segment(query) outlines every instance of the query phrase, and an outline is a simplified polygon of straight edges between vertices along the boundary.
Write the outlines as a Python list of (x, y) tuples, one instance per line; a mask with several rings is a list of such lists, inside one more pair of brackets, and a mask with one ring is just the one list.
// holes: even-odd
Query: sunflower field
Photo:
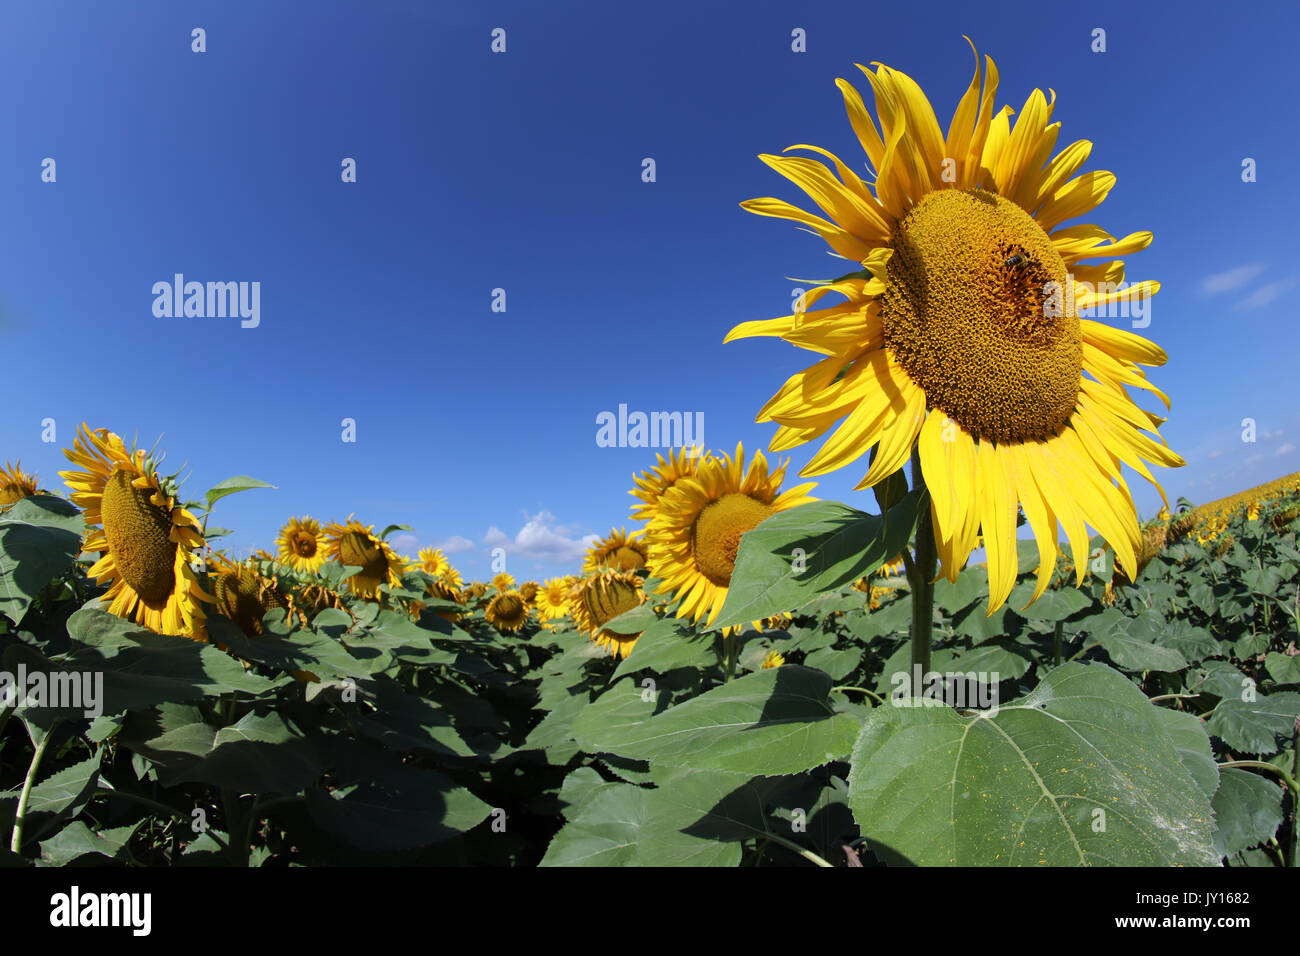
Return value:
[[(671, 447), (628, 478), (629, 504), (566, 577), (468, 580), (437, 547), (402, 555), (395, 522), (378, 531), (369, 514), (302, 515), (287, 501), (280, 529), (249, 557), (223, 547), (222, 502), (233, 494), (268, 494), (268, 482), (237, 474), (193, 498), (162, 458), (97, 422), (81, 424), (56, 482), (7, 461), (0, 473), (0, 848), (9, 865), (102, 867), (415, 865), (534, 866), (1084, 866), (1295, 867), (1300, 837), (1300, 475), (1203, 506), (1167, 497), (1154, 472), (1186, 464), (1160, 433), (1173, 403), (1147, 374), (1168, 360), (1159, 344), (1083, 312), (1151, 299), (1159, 282), (1124, 283), (1125, 259), (1152, 244), (1147, 230), (1116, 237), (1095, 224), (1068, 224), (1099, 209), (1116, 176), (1083, 169), (1093, 144), (1059, 145), (1054, 92), (1032, 89), (1019, 109), (998, 105), (998, 67), (980, 55), (945, 130), (917, 82), (888, 66), (861, 67), (867, 86), (836, 82), (861, 158), (803, 145), (758, 158), (810, 198), (815, 213), (775, 196), (745, 200), (746, 211), (800, 225), (844, 261), (843, 274), (801, 292), (786, 315), (737, 323), (724, 340), (771, 339), (816, 354), (811, 366), (765, 386), (756, 421), (772, 427), (768, 455), (743, 445)], [(852, 504), (820, 498), (814, 478), (848, 468), (862, 475)], [(1128, 482), (1136, 475), (1153, 486), (1164, 507), (1143, 521)]]

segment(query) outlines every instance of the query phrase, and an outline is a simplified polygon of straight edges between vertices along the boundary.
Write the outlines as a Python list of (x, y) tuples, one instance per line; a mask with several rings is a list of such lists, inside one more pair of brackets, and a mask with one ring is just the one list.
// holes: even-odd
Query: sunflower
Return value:
[(280, 528), (276, 542), (279, 554), (279, 561), (296, 571), (307, 572), (316, 572), (326, 560), (325, 547), (319, 522), (305, 515), (303, 518), (291, 517), (285, 525)]
[(37, 478), (35, 474), (27, 474), (22, 472), (20, 460), (16, 465), (10, 465), (7, 461), (4, 467), (0, 468), (0, 511), (22, 499), (38, 494)]
[(779, 668), (785, 664), (786, 660), (782, 654), (775, 650), (770, 650), (766, 655), (762, 663), (762, 669)]
[(512, 575), (506, 572), (502, 572), (497, 574), (492, 578), (491, 585), (500, 592), (504, 592), (515, 588), (515, 581)]
[(710, 625), (724, 604), (742, 534), (772, 515), (815, 499), (805, 495), (816, 483), (808, 483), (780, 492), (787, 462), (770, 474), (763, 453), (757, 452), (746, 470), (742, 445), (738, 444), (734, 456), (711, 457), (702, 463), (696, 476), (683, 478), (665, 492), (645, 535), (650, 546), (650, 575), (663, 580), (656, 594), (672, 593), (680, 597), (677, 617), (691, 616), (696, 623), (707, 614)]
[[(975, 73), (945, 137), (925, 96), (912, 78), (882, 65), (862, 70), (873, 90), (881, 127), (879, 133), (855, 88), (838, 80), (852, 127), (877, 173), (873, 191), (839, 158), (817, 147), (800, 146), (832, 162), (839, 179), (824, 164), (802, 157), (761, 156), (762, 160), (810, 194), (829, 220), (770, 197), (741, 203), (750, 212), (797, 221), (820, 235), (835, 253), (866, 268), (808, 291), (792, 316), (740, 324), (725, 339), (774, 335), (826, 357), (788, 380), (759, 413), (758, 420), (778, 423), (772, 450), (784, 450), (817, 439), (845, 419), (800, 474), (821, 475), (877, 450), (859, 488), (872, 486), (903, 468), (915, 450), (931, 499), (931, 523), (943, 574), (954, 582), (981, 531), (986, 539), (991, 612), (1004, 603), (1017, 579), (1017, 504), (1035, 533), (1040, 560), (1034, 601), (1047, 586), (1058, 550), (1057, 526), (1064, 525), (1082, 584), (1090, 524), (1112, 543), (1123, 566), (1134, 568), (1140, 535), (1134, 504), (1120, 471), (1123, 462), (1158, 487), (1146, 461), (1169, 467), (1184, 464), (1157, 436), (1163, 418), (1138, 408), (1125, 388), (1142, 388), (1169, 402), (1137, 366), (1164, 364), (1166, 353), (1140, 336), (1077, 316), (1079, 310), (1148, 298), (1159, 289), (1152, 281), (1113, 291), (1123, 279), (1122, 255), (1146, 248), (1152, 233), (1140, 231), (1117, 240), (1095, 225), (1060, 225), (1097, 207), (1116, 181), (1109, 171), (1073, 176), (1090, 153), (1090, 142), (1076, 141), (1049, 161), (1061, 124), (1049, 122), (1054, 104), (1034, 89), (1012, 128), (1010, 106), (994, 113), (998, 70), (989, 58), (982, 96), (978, 54)], [(846, 300), (815, 312), (807, 308), (832, 291)]]
[(327, 544), (328, 557), (346, 566), (361, 568), (358, 572), (344, 580), (352, 594), (371, 599), (379, 596), (378, 588), (385, 583), (392, 587), (400, 586), (404, 562), (384, 541), (373, 534), (373, 526), (362, 525), (351, 516), (346, 524), (331, 523), (323, 529), (329, 537)]
[(452, 567), (445, 555), (438, 548), (426, 548), (418, 551), (418, 561), (414, 563), (416, 568), (425, 572), (434, 577), (440, 577)]
[(586, 632), (590, 640), (608, 649), (615, 659), (623, 659), (631, 652), (641, 632), (623, 633), (610, 630), (605, 626), (616, 617), (641, 605), (646, 600), (640, 576), (630, 571), (621, 571), (607, 568), (590, 574), (574, 587), (574, 594), (571, 604), (571, 612), (579, 629)]
[(160, 633), (185, 637), (205, 643), (207, 639), (201, 602), (214, 600), (202, 590), (191, 564), (205, 543), (196, 517), (176, 503), (176, 490), (170, 479), (160, 478), (154, 459), (142, 450), (128, 450), (120, 437), (104, 428), (92, 433), (83, 422), (73, 450), (63, 450), (68, 459), (82, 470), (59, 472), (72, 491), (71, 500), (82, 509), (87, 530), (82, 552), (100, 552), (100, 558), (89, 570), (88, 575), (109, 588), (100, 600), (109, 604), (108, 611)]
[(882, 565), (879, 570), (880, 577), (888, 577), (902, 574), (905, 570), (905, 562), (902, 552), (892, 560)]
[(448, 565), (442, 573), (438, 576), (438, 580), (450, 587), (455, 588), (460, 588), (463, 584), (462, 576), (455, 568)]
[(648, 550), (645, 543), (639, 539), (642, 533), (638, 532), (628, 535), (625, 529), (611, 529), (607, 536), (594, 542), (587, 552), (583, 567), (584, 574), (607, 568), (619, 571), (629, 571), (648, 566)]
[(263, 630), (263, 617), (274, 610), (284, 610), (286, 624), (293, 615), (292, 604), (275, 579), (261, 574), (249, 563), (235, 563), (214, 552), (209, 557), (209, 584), (218, 610), (237, 625), (244, 634), (250, 637), (260, 636)]
[(494, 596), (488, 604), (484, 617), (501, 633), (517, 632), (526, 624), (528, 617), (528, 607), (521, 594), (514, 590), (504, 590)]
[(539, 616), (544, 622), (560, 619), (569, 613), (569, 592), (573, 584), (566, 578), (554, 578), (549, 580), (538, 589), (536, 596), (536, 606)]
[(635, 520), (650, 521), (656, 512), (658, 501), (666, 490), (674, 485), (680, 478), (692, 476), (697, 473), (702, 453), (699, 449), (688, 449), (684, 447), (676, 450), (670, 450), (668, 458), (657, 454), (658, 464), (651, 469), (633, 477), (637, 487), (628, 493), (640, 499), (641, 503), (632, 506), (631, 515)]
[(536, 597), (540, 588), (540, 584), (535, 581), (527, 581), (518, 587), (519, 592), (525, 601), (530, 607), (534, 605)]

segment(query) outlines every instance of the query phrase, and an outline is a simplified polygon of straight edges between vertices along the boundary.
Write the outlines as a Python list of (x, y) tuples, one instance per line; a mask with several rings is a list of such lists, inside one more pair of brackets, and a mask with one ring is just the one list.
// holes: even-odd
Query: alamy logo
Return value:
[(50, 926), (64, 928), (87, 927), (131, 927), (134, 936), (148, 936), (151, 930), (151, 893), (81, 893), (78, 886), (73, 885), (68, 893), (55, 893), (51, 899)]
[(102, 715), (104, 674), (100, 672), (57, 671), (48, 673), (41, 671), (29, 671), (24, 663), (19, 663), (15, 673), (0, 670), (0, 709), (11, 707), (68, 709), (81, 709), (85, 717), (93, 719)]
[(598, 447), (640, 447), (667, 448), (691, 446), (693, 451), (703, 448), (704, 412), (628, 412), (627, 404), (619, 404), (617, 416), (613, 411), (602, 411), (596, 415), (597, 430), (596, 441)]
[(256, 328), (260, 323), (260, 281), (212, 282), (185, 281), (183, 273), (176, 273), (171, 282), (159, 281), (153, 284), (152, 293), (155, 297), (153, 305), (153, 316), (161, 318), (181, 317), (210, 318), (240, 317), (242, 328)]

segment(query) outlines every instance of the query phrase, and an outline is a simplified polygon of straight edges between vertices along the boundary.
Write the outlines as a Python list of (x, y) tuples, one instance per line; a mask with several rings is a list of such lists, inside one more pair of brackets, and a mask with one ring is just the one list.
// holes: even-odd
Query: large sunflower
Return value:
[(662, 454), (657, 455), (657, 465), (633, 477), (636, 487), (628, 493), (640, 499), (640, 503), (632, 506), (631, 515), (635, 520), (648, 521), (654, 517), (660, 497), (681, 478), (692, 476), (697, 473), (701, 460), (706, 454), (697, 450), (683, 447), (675, 450), (670, 449), (667, 460)]
[(379, 585), (386, 583), (393, 587), (400, 586), (404, 562), (385, 542), (374, 534), (373, 526), (364, 525), (350, 517), (346, 524), (331, 523), (323, 529), (329, 537), (327, 543), (327, 556), (346, 566), (361, 568), (358, 572), (345, 579), (344, 583), (352, 593), (365, 598), (377, 598)]
[(72, 450), (63, 449), (68, 459), (82, 470), (59, 472), (72, 491), (71, 500), (82, 509), (87, 530), (82, 552), (100, 552), (100, 557), (87, 574), (109, 588), (101, 600), (109, 604), (108, 611), (160, 633), (206, 642), (205, 618), (200, 601), (213, 601), (201, 588), (191, 562), (205, 544), (197, 518), (176, 503), (175, 490), (170, 481), (159, 476), (154, 459), (142, 450), (128, 450), (119, 436), (103, 428), (92, 433), (83, 422)]
[(35, 474), (27, 474), (22, 472), (20, 460), (17, 464), (11, 465), (7, 462), (0, 469), (0, 511), (20, 500), (38, 494), (37, 478)]
[(611, 630), (605, 626), (620, 615), (637, 607), (646, 600), (640, 577), (633, 572), (607, 568), (592, 573), (574, 586), (570, 609), (578, 628), (587, 633), (590, 640), (606, 648), (615, 659), (623, 659), (631, 652), (641, 632), (624, 633)]
[(303, 518), (291, 517), (285, 525), (280, 528), (276, 542), (279, 554), (279, 561), (297, 571), (316, 572), (326, 560), (326, 549), (319, 522), (305, 515)]
[(646, 545), (640, 538), (640, 531), (629, 535), (624, 528), (611, 530), (607, 536), (594, 542), (587, 552), (582, 570), (587, 573), (606, 568), (621, 571), (629, 571), (647, 566), (648, 550)]
[[(944, 137), (928, 101), (913, 79), (877, 63), (875, 73), (860, 66), (874, 92), (879, 132), (854, 87), (837, 80), (854, 130), (877, 174), (873, 191), (841, 160), (819, 147), (798, 146), (829, 159), (839, 174), (808, 158), (761, 156), (762, 160), (805, 190), (829, 218), (823, 218), (771, 197), (741, 203), (750, 212), (797, 221), (820, 235), (836, 254), (865, 266), (864, 271), (812, 289), (793, 316), (740, 324), (726, 337), (776, 336), (827, 357), (788, 380), (757, 416), (780, 424), (771, 449), (784, 450), (817, 438), (845, 419), (800, 474), (818, 476), (877, 450), (859, 489), (876, 484), (905, 465), (916, 448), (931, 497), (931, 521), (943, 575), (954, 581), (982, 531), (988, 555), (991, 612), (1004, 603), (1017, 578), (1017, 504), (1034, 531), (1040, 559), (1035, 600), (1048, 585), (1058, 550), (1058, 523), (1064, 527), (1082, 583), (1090, 524), (1112, 544), (1123, 567), (1134, 568), (1140, 535), (1133, 501), (1121, 473), (1121, 461), (1155, 484), (1146, 461), (1170, 467), (1184, 464), (1156, 434), (1163, 419), (1134, 405), (1126, 386), (1149, 390), (1168, 403), (1137, 365), (1162, 365), (1166, 353), (1138, 335), (1077, 316), (1077, 310), (1148, 298), (1160, 287), (1153, 281), (1114, 291), (1123, 278), (1123, 262), (1112, 258), (1146, 248), (1152, 233), (1139, 231), (1118, 240), (1094, 225), (1060, 225), (1097, 207), (1116, 181), (1109, 171), (1076, 175), (1092, 144), (1078, 140), (1051, 159), (1061, 124), (1049, 122), (1054, 104), (1034, 89), (1012, 128), (1010, 106), (994, 112), (998, 71), (989, 58), (983, 88), (977, 55), (975, 74)], [(830, 291), (847, 301), (812, 312), (805, 308)]]
[(503, 590), (492, 598), (488, 604), (485, 613), (486, 619), (501, 633), (519, 631), (527, 622), (529, 612), (526, 601), (517, 590)]
[(742, 445), (738, 445), (734, 456), (711, 457), (700, 465), (697, 475), (681, 478), (663, 494), (645, 535), (650, 547), (649, 573), (663, 581), (656, 593), (673, 593), (681, 599), (676, 615), (698, 621), (706, 615), (710, 625), (724, 604), (742, 535), (773, 514), (814, 500), (806, 494), (816, 483), (808, 483), (780, 492), (788, 461), (769, 474), (767, 461), (758, 451), (746, 470)]

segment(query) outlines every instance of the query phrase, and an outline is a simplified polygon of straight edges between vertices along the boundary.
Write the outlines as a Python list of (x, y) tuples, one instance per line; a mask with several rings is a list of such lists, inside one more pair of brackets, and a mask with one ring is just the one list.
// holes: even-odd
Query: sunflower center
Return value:
[(116, 470), (108, 477), (102, 496), (102, 521), (108, 545), (122, 579), (146, 602), (156, 604), (166, 601), (173, 589), (175, 582), (174, 566), (177, 544), (170, 541), (171, 523), (169, 511), (151, 503), (152, 490), (133, 488), (131, 472)]
[(583, 591), (583, 600), (587, 613), (597, 627), (601, 627), (618, 616), (641, 605), (641, 592), (634, 582), (617, 578), (606, 579), (597, 578)]
[(636, 570), (644, 566), (645, 562), (643, 555), (638, 551), (625, 545), (619, 547), (605, 562), (607, 566), (611, 566), (622, 571)]
[(741, 536), (774, 513), (773, 508), (743, 493), (734, 492), (727, 494), (703, 508), (692, 529), (692, 551), (697, 569), (711, 582), (721, 587), (728, 586), (733, 572)]
[(943, 412), (978, 439), (999, 442), (1043, 441), (1061, 432), (1074, 410), (1081, 378), (1082, 350), (1079, 323), (1071, 297), (1066, 265), (1041, 227), (1018, 205), (984, 190), (944, 190), (926, 194), (899, 224), (893, 237), (894, 252), (888, 263), (882, 312), (885, 345), (912, 380), (925, 391), (928, 406)]
[(317, 544), (315, 536), (307, 533), (299, 531), (294, 534), (292, 541), (293, 550), (297, 556), (308, 558), (314, 557), (317, 550)]
[(356, 532), (347, 532), (339, 542), (339, 556), (341, 563), (351, 566), (358, 566), (363, 569), (355, 576), (373, 580), (384, 580), (387, 570), (387, 562), (382, 551), (368, 534)]
[(524, 606), (521, 600), (513, 595), (507, 594), (497, 598), (494, 612), (502, 621), (512, 622), (521, 617), (524, 611)]

